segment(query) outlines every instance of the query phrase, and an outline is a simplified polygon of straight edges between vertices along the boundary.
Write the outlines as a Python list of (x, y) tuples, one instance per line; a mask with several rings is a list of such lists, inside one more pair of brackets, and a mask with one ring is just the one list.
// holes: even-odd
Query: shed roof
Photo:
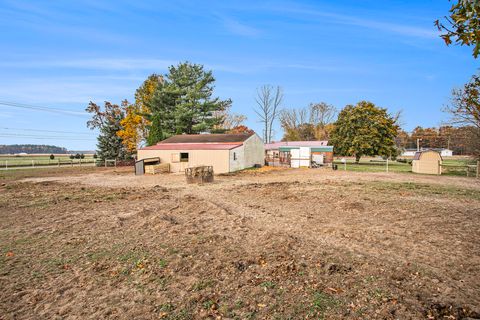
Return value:
[(178, 151), (187, 150), (230, 150), (241, 146), (244, 144), (241, 142), (239, 143), (159, 143), (159, 144), (142, 148), (141, 150), (180, 150)]
[(180, 135), (176, 135), (166, 139), (158, 143), (159, 144), (184, 143), (241, 143), (248, 139), (253, 133), (251, 134), (202, 134)]
[(328, 141), (324, 140), (325, 141), (282, 141), (270, 143), (265, 145), (265, 150), (276, 150), (280, 148), (281, 147), (321, 147), (326, 146), (328, 145)]
[(442, 158), (439, 152), (434, 150), (424, 150), (422, 151), (417, 151), (414, 156), (412, 160), (420, 160), (423, 154), (428, 153), (434, 153), (438, 155), (441, 160)]

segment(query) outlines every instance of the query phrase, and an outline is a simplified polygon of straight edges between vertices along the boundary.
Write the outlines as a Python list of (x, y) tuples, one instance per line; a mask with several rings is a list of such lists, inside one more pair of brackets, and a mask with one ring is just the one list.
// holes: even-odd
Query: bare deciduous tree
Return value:
[(328, 104), (324, 102), (314, 103), (310, 104), (309, 108), (310, 114), (310, 124), (317, 126), (323, 127), (328, 124), (333, 122), (337, 112), (336, 108), (332, 105)]
[(333, 122), (337, 112), (336, 108), (332, 105), (322, 102), (319, 103), (312, 103), (307, 107), (299, 109), (287, 109), (281, 110), (279, 118), (280, 119), (280, 123), (284, 131), (284, 139), (289, 140), (296, 140), (298, 139), (303, 140), (308, 136), (310, 141), (312, 138), (312, 133), (315, 133), (315, 139), (328, 139), (327, 126)]
[(471, 80), (460, 89), (454, 89), (452, 92), (451, 104), (446, 107), (445, 111), (449, 112), (452, 116), (451, 121), (452, 124), (458, 126), (464, 126), (471, 127), (471, 134), (468, 143), (473, 150), (473, 152), (480, 160), (480, 75), (478, 74), (473, 76)]
[(231, 112), (230, 107), (228, 107), (223, 110), (218, 111), (214, 112), (213, 116), (216, 118), (220, 119), (220, 124), (214, 129), (230, 130), (236, 127), (243, 125), (247, 118), (245, 115), (234, 113)]
[(247, 118), (245, 115), (233, 113), (229, 113), (225, 118), (224, 123), (223, 125), (225, 129), (229, 129), (228, 130), (239, 126), (243, 124), (247, 119)]
[(257, 95), (255, 99), (257, 106), (254, 111), (259, 117), (264, 126), (263, 133), (263, 139), (265, 143), (271, 143), (273, 136), (273, 125), (278, 115), (278, 109), (282, 102), (283, 98), (283, 92), (282, 88), (278, 86), (274, 87), (270, 85), (264, 85), (257, 89)]

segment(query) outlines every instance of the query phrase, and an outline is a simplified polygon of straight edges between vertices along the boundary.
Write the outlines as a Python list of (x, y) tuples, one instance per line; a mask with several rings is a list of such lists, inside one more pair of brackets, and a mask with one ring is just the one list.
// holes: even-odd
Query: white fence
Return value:
[(80, 166), (95, 165), (97, 160), (91, 159), (87, 159), (55, 160), (37, 160), (33, 159), (25, 160), (9, 159), (11, 160), (0, 160), (0, 169), (4, 170), (26, 168), (52, 167), (76, 166)]

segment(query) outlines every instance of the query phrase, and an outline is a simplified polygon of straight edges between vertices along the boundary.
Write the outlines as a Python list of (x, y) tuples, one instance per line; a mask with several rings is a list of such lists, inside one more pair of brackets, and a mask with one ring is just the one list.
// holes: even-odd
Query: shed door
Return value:
[(188, 152), (182, 152), (179, 154), (180, 158), (180, 171), (182, 172), (186, 171), (184, 170), (189, 167), (190, 159), (191, 161), (190, 157), (192, 156), (192, 153)]
[(303, 167), (309, 167), (310, 165), (310, 148), (308, 147), (300, 147), (299, 151), (301, 160), (300, 161), (300, 166)]
[(324, 155), (322, 154), (312, 154), (312, 161), (317, 163), (318, 164), (323, 164), (324, 162)]
[(142, 160), (138, 161), (136, 161), (135, 164), (135, 174), (138, 175), (143, 175), (145, 173), (144, 170), (144, 161)]
[(290, 154), (291, 152), (291, 167), (294, 168), (299, 168), (300, 166), (300, 150), (298, 149), (291, 149)]

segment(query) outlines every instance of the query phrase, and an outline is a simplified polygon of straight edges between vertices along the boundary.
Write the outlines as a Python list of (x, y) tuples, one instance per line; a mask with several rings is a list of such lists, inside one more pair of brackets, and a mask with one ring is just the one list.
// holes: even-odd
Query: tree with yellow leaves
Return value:
[(150, 112), (148, 105), (155, 91), (159, 85), (163, 84), (163, 77), (157, 74), (153, 74), (149, 76), (135, 92), (135, 104), (129, 104), (127, 100), (122, 101), (122, 108), (125, 113), (125, 117), (121, 120), (120, 124), (122, 128), (117, 132), (117, 136), (121, 138), (123, 144), (129, 153), (135, 153), (137, 149), (146, 138), (148, 135), (148, 127), (150, 124), (149, 116)]
[(163, 76), (156, 74), (151, 74), (142, 84), (135, 92), (135, 99), (136, 113), (141, 116), (142, 119), (140, 123), (138, 124), (137, 129), (140, 133), (141, 140), (145, 140), (148, 135), (148, 128), (151, 124), (151, 121), (149, 120), (150, 110), (149, 105), (151, 102), (154, 94), (158, 87), (164, 84), (164, 80)]
[(141, 133), (140, 129), (143, 121), (143, 117), (139, 114), (138, 109), (136, 105), (129, 104), (127, 100), (123, 100), (122, 103), (122, 107), (125, 111), (126, 115), (120, 122), (122, 129), (117, 132), (117, 136), (121, 138), (123, 144), (128, 152), (132, 154), (135, 153), (142, 139)]

